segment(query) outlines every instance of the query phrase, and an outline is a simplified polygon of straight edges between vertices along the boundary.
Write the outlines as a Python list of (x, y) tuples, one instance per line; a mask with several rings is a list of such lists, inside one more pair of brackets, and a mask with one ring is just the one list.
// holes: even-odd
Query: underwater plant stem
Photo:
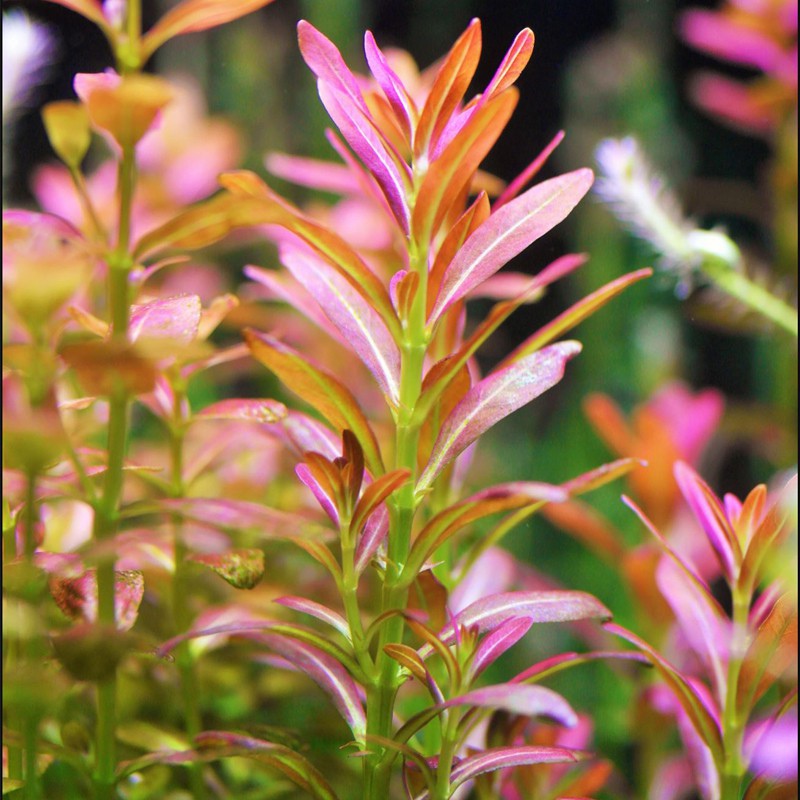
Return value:
[(701, 271), (721, 289), (728, 294), (768, 319), (776, 325), (797, 338), (798, 334), (798, 321), (796, 309), (740, 272), (731, 268), (729, 264), (706, 258), (701, 265)]
[(729, 663), (728, 667), (725, 703), (722, 719), (722, 730), (724, 761), (722, 766), (721, 785), (721, 800), (739, 800), (741, 784), (747, 768), (743, 753), (743, 744), (746, 716), (739, 708), (738, 697), (739, 679), (748, 642), (747, 628), (750, 603), (750, 594), (738, 586), (733, 586), (733, 630)]
[[(133, 264), (129, 251), (130, 241), (132, 202), (136, 178), (135, 152), (133, 146), (124, 147), (118, 170), (118, 187), (119, 231), (117, 245), (108, 258), (108, 295), (112, 341), (127, 344), (130, 310), (129, 274)], [(95, 507), (93, 538), (99, 542), (113, 537), (118, 531), (118, 515), (123, 486), (123, 468), (128, 436), (129, 397), (124, 387), (118, 384), (109, 396), (109, 414), (107, 444), (107, 463), (102, 497)], [(116, 670), (111, 676), (97, 683), (97, 723), (93, 780), (95, 800), (110, 800), (114, 794), (116, 763)], [(98, 621), (102, 626), (116, 627), (115, 604), (115, 560), (111, 556), (97, 566)]]
[[(425, 326), (427, 267), (427, 248), (419, 246), (412, 236), (410, 251), (410, 263), (420, 276), (419, 287), (405, 324), (406, 336), (401, 348), (400, 396), (395, 435), (395, 469), (407, 469), (412, 477), (396, 494), (394, 502), (390, 507), (390, 522), (387, 546), (387, 559), (381, 601), (381, 612), (404, 609), (407, 604), (409, 580), (403, 574), (410, 548), (413, 524), (418, 502), (415, 493), (420, 426), (415, 413), (422, 388), (424, 362), (427, 346)], [(388, 643), (403, 643), (404, 618), (396, 614), (381, 627), (375, 659), (378, 680), (367, 693), (367, 733), (391, 739), (395, 698), (399, 683), (400, 665), (383, 651)], [(365, 758), (363, 798), (367, 800), (389, 796), (393, 755), (376, 748), (378, 752)]]
[[(202, 728), (202, 719), (199, 706), (200, 691), (195, 659), (191, 651), (189, 642), (182, 642), (176, 650), (175, 656), (180, 676), (186, 734), (192, 743)], [(191, 614), (186, 600), (188, 596), (187, 550), (183, 540), (182, 521), (176, 514), (172, 522), (175, 571), (172, 588), (172, 610), (176, 634), (184, 633), (191, 625)], [(179, 377), (173, 382), (174, 404), (174, 419), (169, 427), (170, 441), (171, 495), (175, 498), (183, 497), (186, 489), (183, 479), (185, 422), (183, 410), (186, 402), (185, 390), (177, 384), (183, 379)], [(189, 768), (189, 777), (193, 798), (203, 800), (207, 795), (204, 781), (202, 764), (192, 763)]]
[(435, 786), (430, 795), (430, 800), (448, 800), (451, 793), (451, 785), (450, 776), (457, 747), (459, 716), (456, 709), (448, 709), (447, 714), (447, 722), (445, 722), (436, 774), (437, 778)]

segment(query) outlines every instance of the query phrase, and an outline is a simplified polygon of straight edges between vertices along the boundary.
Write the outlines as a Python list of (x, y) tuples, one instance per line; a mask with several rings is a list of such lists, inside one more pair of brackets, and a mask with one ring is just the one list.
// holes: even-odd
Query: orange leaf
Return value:
[(499, 137), (512, 114), (518, 99), (518, 91), (512, 87), (488, 102), (476, 112), (447, 146), (441, 156), (432, 163), (421, 185), (415, 205), (412, 221), (412, 229), (421, 241), (428, 241), (436, 232), (442, 220), (457, 196), (469, 183), (478, 167)]
[(285, 385), (317, 410), (333, 425), (341, 431), (349, 429), (354, 433), (364, 452), (366, 462), (373, 475), (379, 476), (385, 472), (376, 438), (356, 399), (350, 391), (334, 377), (321, 368), (310, 363), (291, 348), (272, 337), (248, 329), (244, 331), (244, 336), (253, 355), (277, 375)]
[(142, 39), (142, 58), (145, 62), (154, 51), (168, 40), (180, 35), (200, 31), (219, 26), (255, 11), (269, 4), (273, 0), (185, 0), (165, 14), (148, 32)]

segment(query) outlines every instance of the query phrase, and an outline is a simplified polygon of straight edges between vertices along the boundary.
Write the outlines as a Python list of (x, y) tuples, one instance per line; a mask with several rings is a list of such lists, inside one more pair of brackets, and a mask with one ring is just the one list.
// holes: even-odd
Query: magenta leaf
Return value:
[(208, 406), (195, 414), (194, 419), (237, 420), (242, 420), (263, 423), (277, 423), (288, 415), (286, 407), (278, 401), (266, 399), (226, 399)]
[(364, 45), (366, 59), (370, 70), (380, 86), (385, 96), (400, 122), (409, 141), (418, 113), (413, 101), (399, 78), (389, 65), (383, 53), (378, 46), (371, 31), (366, 31)]
[(513, 683), (483, 687), (447, 701), (442, 706), (443, 708), (459, 705), (465, 705), (506, 711), (513, 714), (528, 716), (545, 716), (567, 727), (574, 727), (578, 721), (578, 717), (565, 699), (555, 692), (545, 687)]
[(355, 572), (360, 575), (369, 564), (375, 554), (388, 535), (389, 527), (389, 516), (385, 505), (381, 505), (371, 515), (366, 522), (361, 536), (358, 541), (355, 557)]
[(741, 551), (735, 534), (725, 514), (724, 508), (712, 491), (692, 468), (680, 461), (675, 464), (674, 472), (676, 480), (686, 501), (699, 521), (718, 557), (727, 578), (732, 580), (737, 571), (737, 562), (741, 561)]
[(656, 579), (659, 589), (675, 614), (682, 632), (691, 648), (701, 660), (711, 676), (721, 707), (726, 697), (728, 652), (731, 638), (731, 624), (715, 600), (705, 590), (674, 562), (664, 560), (657, 568)]
[[(534, 746), (521, 746), (519, 747), (505, 747), (488, 749), (476, 755), (464, 759), (451, 771), (451, 784), (453, 789), (481, 774), (508, 768), (534, 764), (557, 763), (572, 763), (579, 760), (579, 755), (569, 749)], [(427, 797), (427, 793), (421, 797), (414, 800), (422, 800)]]
[(207, 567), (217, 574), (234, 587), (241, 589), (252, 589), (259, 584), (265, 573), (265, 563), (263, 550), (250, 548), (248, 549), (238, 549), (218, 554), (194, 554), (189, 556), (189, 560)]
[(480, 643), (476, 650), (472, 664), (472, 674), (473, 678), (477, 676), (524, 636), (533, 624), (533, 620), (526, 618), (521, 619), (511, 619), (501, 625), (487, 635)]
[(350, 630), (347, 622), (341, 615), (325, 606), (309, 599), (293, 596), (284, 596), (274, 600), (274, 602), (283, 606), (314, 617), (326, 623), (336, 629), (349, 640), (350, 638)]
[(282, 262), (304, 288), (317, 302), (340, 333), (342, 341), (354, 350), (376, 379), (382, 391), (392, 404), (399, 402), (400, 365), (400, 352), (390, 332), (379, 315), (352, 285), (310, 252), (299, 247), (283, 245), (280, 252)]
[(297, 514), (278, 511), (253, 502), (210, 498), (163, 499), (155, 503), (155, 508), (164, 512), (180, 514), (199, 523), (223, 529), (244, 530), (254, 529), (260, 537), (291, 540), (328, 537), (330, 532), (308, 519)]
[(549, 346), (493, 373), (471, 388), (446, 419), (435, 442), (430, 459), (419, 479), (416, 490), (421, 492), (428, 488), (444, 467), (493, 425), (532, 400), (560, 381), (564, 373), (566, 362), (580, 352), (581, 346), (578, 342), (568, 341)]
[(178, 751), (170, 750), (151, 753), (131, 761), (121, 763), (117, 774), (118, 778), (132, 774), (155, 764), (179, 764), (203, 762), (233, 757), (243, 757), (250, 758), (265, 764), (280, 772), (317, 800), (340, 800), (323, 776), (304, 756), (286, 746), (227, 731), (204, 731), (195, 736), (195, 750)]
[(262, 633), (251, 637), (285, 658), (316, 682), (329, 696), (340, 714), (347, 723), (356, 739), (363, 742), (366, 732), (366, 717), (362, 704), (358, 687), (341, 663), (328, 654), (307, 643), (294, 640), (278, 634)]
[(340, 519), (334, 498), (330, 497), (323, 487), (306, 464), (302, 463), (296, 466), (295, 471), (301, 482), (309, 488), (319, 504), (333, 522), (338, 528), (340, 524)]
[(264, 425), (267, 431), (285, 444), (298, 458), (302, 458), (306, 452), (316, 452), (331, 460), (341, 455), (341, 438), (321, 422), (301, 412), (293, 410), (287, 410), (287, 414), (277, 423)]
[(404, 233), (408, 234), (410, 227), (410, 216), (405, 197), (406, 193), (406, 186), (398, 166), (400, 159), (393, 157), (377, 133), (374, 124), (368, 116), (324, 81), (318, 81), (319, 96), (332, 119), (336, 124), (343, 137), (368, 169), (380, 186), (394, 216)]
[(470, 236), (445, 270), (440, 290), (428, 322), (431, 328), (444, 312), (540, 237), (566, 218), (592, 185), (593, 177), (591, 170), (583, 169), (542, 182), (533, 187), (495, 212)]
[(511, 619), (528, 619), (535, 623), (562, 622), (596, 618), (606, 620), (611, 619), (611, 612), (595, 598), (588, 594), (576, 591), (518, 591), (498, 594), (479, 600), (469, 605), (455, 616), (453, 621), (438, 634), (443, 643), (450, 644), (456, 640), (456, 626), (468, 628), (476, 627), (480, 633), (492, 631)]
[(196, 295), (180, 295), (131, 307), (129, 333), (132, 340), (139, 338), (167, 338), (187, 345), (194, 341), (197, 336), (202, 310), (200, 298)]

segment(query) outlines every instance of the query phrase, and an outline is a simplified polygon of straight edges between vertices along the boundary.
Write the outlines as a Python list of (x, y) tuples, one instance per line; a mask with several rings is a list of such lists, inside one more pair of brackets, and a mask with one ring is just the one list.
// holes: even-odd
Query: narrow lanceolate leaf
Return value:
[(696, 653), (711, 677), (718, 698), (722, 701), (726, 694), (727, 678), (726, 666), (730, 658), (729, 645), (731, 638), (731, 622), (705, 587), (700, 583), (677, 562), (664, 560), (657, 568), (656, 579), (659, 589), (675, 614), (683, 634), (686, 638), (691, 649)]
[(352, 285), (313, 255), (296, 248), (284, 247), (280, 253), (284, 264), (311, 296), (315, 299), (342, 336), (343, 340), (355, 351), (373, 375), (389, 402), (396, 405), (399, 400), (400, 368), (400, 354), (398, 346), (380, 316)]
[[(455, 789), (467, 781), (485, 773), (513, 767), (537, 764), (568, 763), (573, 763), (579, 760), (579, 755), (567, 749), (535, 746), (521, 746), (519, 747), (505, 747), (488, 749), (476, 755), (465, 758), (456, 765), (451, 773), (451, 788)], [(426, 794), (414, 800), (423, 800), (427, 798)]]
[(516, 37), (482, 96), (488, 99), (514, 84), (529, 61), (533, 51), (535, 37), (530, 28), (524, 28)]
[(469, 238), (451, 262), (444, 274), (440, 291), (428, 322), (430, 328), (448, 308), (497, 271), (535, 241), (565, 219), (590, 188), (593, 181), (593, 173), (586, 168), (538, 184), (493, 213)]
[[(384, 322), (396, 338), (401, 335), (399, 323), (386, 287), (367, 264), (350, 245), (333, 231), (308, 217), (272, 192), (263, 182), (254, 186), (249, 174), (245, 172), (248, 195), (237, 197), (230, 214), (235, 216), (235, 224), (240, 226), (267, 225), (277, 225), (298, 237), (316, 253), (323, 258), (359, 292), (381, 316)], [(242, 192), (242, 173), (220, 175), (220, 182), (234, 192)]]
[(390, 151), (390, 146), (382, 141), (369, 117), (345, 97), (341, 96), (326, 81), (318, 81), (318, 92), (323, 104), (345, 140), (372, 174), (384, 194), (392, 213), (401, 229), (407, 235), (409, 231), (410, 219), (406, 196), (409, 180), (407, 175), (405, 181), (403, 175), (406, 171), (404, 162)]
[(490, 213), (490, 204), (486, 192), (482, 191), (451, 227), (436, 253), (435, 258), (428, 275), (428, 286), (426, 316), (429, 316), (440, 288), (442, 279), (446, 269), (466, 240), (488, 217)]
[(709, 748), (718, 767), (722, 766), (723, 752), (719, 723), (710, 712), (701, 698), (688, 680), (653, 648), (633, 633), (616, 624), (606, 623), (604, 628), (633, 644), (648, 657), (676, 698), (689, 718), (698, 734)]
[(130, 315), (129, 333), (132, 340), (139, 338), (168, 338), (184, 344), (189, 344), (196, 338), (201, 317), (202, 309), (200, 299), (197, 295), (183, 295), (158, 300), (148, 303), (133, 306)]
[(455, 43), (443, 61), (421, 113), (414, 137), (414, 154), (419, 158), (426, 150), (430, 152), (437, 138), (462, 100), (477, 67), (481, 50), (481, 29), (479, 20), (473, 19), (466, 30)]
[(412, 216), (412, 228), (420, 241), (429, 241), (435, 233), (451, 206), (468, 185), (478, 167), (498, 139), (511, 116), (518, 100), (518, 92), (513, 87), (500, 94), (477, 111), (429, 168), (418, 193)]
[(491, 631), (511, 619), (530, 619), (533, 623), (562, 622), (586, 619), (611, 619), (611, 612), (592, 595), (575, 591), (518, 591), (498, 594), (476, 601), (457, 614), (454, 619), (440, 634), (439, 638), (446, 644), (451, 644), (455, 639), (455, 629), (453, 625), (467, 628), (476, 627), (480, 633)]
[(190, 250), (205, 247), (222, 239), (235, 227), (233, 209), (239, 199), (225, 195), (215, 197), (178, 214), (167, 222), (143, 236), (135, 245), (133, 255), (137, 261), (147, 258), (168, 249)]
[(471, 667), (473, 678), (477, 676), (524, 636), (533, 624), (532, 619), (512, 619), (501, 625), (485, 637), (480, 643), (475, 653)]
[(557, 486), (534, 482), (513, 482), (488, 488), (440, 512), (430, 519), (415, 539), (403, 571), (403, 581), (414, 581), (425, 562), (443, 545), (465, 526), (491, 515), (521, 508), (538, 508), (548, 502), (563, 502), (569, 495)]
[(507, 364), (538, 350), (566, 333), (590, 316), (632, 284), (652, 275), (652, 270), (648, 268), (633, 272), (612, 281), (579, 301), (540, 329), (520, 345), (502, 361), (501, 365)]
[(367, 465), (372, 474), (378, 476), (385, 472), (376, 438), (352, 393), (333, 376), (303, 358), (295, 351), (272, 337), (246, 329), (244, 335), (253, 355), (275, 373), (285, 385), (318, 411), (334, 426), (340, 431), (348, 429), (354, 433), (364, 452)]
[(316, 602), (305, 598), (290, 596), (283, 596), (274, 600), (275, 603), (312, 616), (328, 624), (340, 632), (346, 638), (350, 641), (350, 631), (347, 621), (339, 614), (331, 609)]
[(288, 660), (315, 681), (329, 696), (337, 709), (350, 728), (355, 738), (363, 742), (366, 731), (366, 716), (360, 699), (358, 687), (343, 666), (333, 657), (311, 645), (273, 633), (264, 633), (257, 636), (257, 640), (265, 644), (271, 649)]
[(570, 273), (586, 262), (586, 256), (579, 254), (571, 254), (555, 260), (527, 283), (526, 287), (515, 298), (497, 303), (455, 354), (436, 363), (424, 377), (423, 392), (416, 407), (423, 417), (427, 416), (432, 405), (444, 389), (477, 351), (510, 315), (522, 305), (538, 298), (548, 285)]
[(421, 492), (428, 488), (444, 467), (493, 425), (532, 400), (560, 381), (564, 373), (566, 362), (580, 352), (582, 346), (576, 342), (563, 342), (551, 346), (529, 356), (502, 370), (496, 371), (475, 385), (465, 396), (445, 421), (434, 445), (431, 457), (417, 484), (417, 491)]
[(776, 682), (789, 667), (796, 664), (798, 637), (797, 609), (790, 595), (786, 594), (776, 601), (767, 617), (760, 626), (745, 656), (738, 686), (737, 705), (745, 716), (749, 715), (752, 707), (770, 686)]
[(263, 550), (250, 548), (248, 549), (239, 549), (217, 554), (194, 554), (189, 557), (191, 561), (206, 566), (236, 588), (243, 589), (252, 589), (259, 584), (265, 573), (265, 562)]
[(123, 511), (123, 515), (131, 516), (144, 513), (161, 512), (171, 514), (178, 514), (193, 521), (225, 530), (255, 530), (261, 536), (265, 538), (290, 540), (327, 537), (331, 533), (321, 526), (300, 515), (269, 508), (257, 503), (230, 499), (204, 498), (161, 499), (152, 503), (145, 503), (141, 509), (136, 504)]
[(360, 575), (370, 562), (388, 535), (389, 525), (389, 515), (385, 506), (379, 506), (367, 520), (365, 524), (363, 533), (359, 539), (355, 555), (355, 573)]
[(147, 60), (152, 53), (165, 42), (176, 36), (204, 30), (222, 25), (252, 12), (272, 2), (272, 0), (184, 0), (166, 13), (147, 33), (142, 40), (143, 60)]
[(410, 144), (412, 132), (415, 126), (418, 112), (413, 100), (409, 95), (401, 80), (391, 68), (376, 42), (372, 33), (368, 30), (365, 35), (365, 54), (370, 70), (380, 86), (395, 115), (400, 126)]
[(680, 461), (675, 464), (674, 470), (675, 478), (687, 503), (700, 523), (721, 564), (724, 573), (729, 580), (734, 580), (742, 557), (741, 546), (719, 500), (710, 488), (691, 467)]
[(503, 684), (483, 687), (447, 701), (442, 706), (443, 708), (459, 705), (465, 705), (506, 711), (510, 713), (529, 716), (545, 716), (566, 727), (574, 727), (578, 721), (577, 715), (564, 698), (555, 692), (544, 687), (522, 684)]
[(413, 581), (425, 562), (443, 545), (465, 526), (485, 517), (506, 511), (524, 508), (536, 509), (549, 502), (562, 502), (569, 496), (560, 487), (536, 482), (512, 482), (491, 487), (440, 512), (430, 519), (415, 539), (403, 572), (403, 580)]
[(367, 520), (390, 495), (406, 482), (410, 476), (410, 471), (404, 469), (389, 472), (375, 480), (365, 488), (354, 509), (351, 522), (351, 529), (358, 534)]
[(277, 401), (268, 399), (226, 399), (208, 406), (195, 414), (193, 419), (238, 420), (272, 424), (278, 423), (287, 416), (287, 409), (283, 404)]
[(288, 747), (243, 735), (224, 731), (204, 731), (195, 737), (196, 752), (191, 753), (191, 761), (198, 759), (207, 761), (231, 757), (247, 757), (266, 764), (280, 772), (316, 800), (340, 800), (326, 779), (305, 757)]

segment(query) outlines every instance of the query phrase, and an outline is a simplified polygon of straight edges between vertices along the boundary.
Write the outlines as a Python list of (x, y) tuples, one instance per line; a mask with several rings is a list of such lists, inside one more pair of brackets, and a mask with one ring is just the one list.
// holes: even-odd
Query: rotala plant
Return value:
[[(566, 254), (531, 275), (498, 271), (567, 217), (593, 184), (586, 168), (530, 185), (563, 136), (560, 132), (508, 186), (480, 169), (518, 103), (516, 81), (532, 54), (534, 35), (520, 32), (482, 93), (466, 100), (481, 52), (481, 24), (475, 19), (438, 64), (423, 72), (365, 35), (368, 78), (351, 72), (334, 44), (306, 21), (298, 25), (299, 46), (337, 131), (328, 131), (337, 164), (272, 153), (266, 164), (279, 177), (342, 196), (333, 208), (303, 210), (283, 198), (255, 173), (234, 168), (236, 147), (229, 136), (189, 115), (168, 116), (185, 89), (142, 70), (153, 52), (175, 36), (211, 28), (267, 5), (267, 0), (183, 0), (143, 34), (138, 1), (54, 0), (96, 22), (111, 43), (117, 70), (74, 77), (77, 100), (50, 104), (42, 112), (50, 143), (66, 168), (41, 174), (36, 187), (50, 213), (4, 212), (4, 302), (9, 314), (4, 354), (4, 680), (5, 791), (24, 797), (174, 798), (309, 796), (326, 799), (509, 800), (589, 795), (602, 788), (612, 768), (591, 756), (591, 721), (541, 682), (559, 671), (599, 658), (652, 663), (674, 693), (660, 703), (675, 714), (709, 800), (735, 798), (749, 760), (756, 766), (792, 699), (781, 696), (755, 751), (747, 750), (745, 726), (757, 701), (783, 679), (788, 606), (769, 589), (752, 605), (769, 550), (787, 536), (786, 524), (759, 488), (742, 504), (726, 498), (723, 508), (688, 466), (678, 466), (677, 479), (716, 551), (734, 597), (732, 639), (707, 585), (664, 538), (662, 547), (675, 566), (658, 577), (680, 623), (688, 623), (685, 587), (704, 601), (698, 620), (723, 632), (707, 654), (715, 700), (684, 665), (676, 665), (611, 620), (609, 608), (586, 592), (547, 588), (499, 546), (505, 535), (540, 509), (560, 506), (642, 465), (637, 452), (558, 484), (526, 479), (466, 489), (482, 434), (560, 382), (582, 346), (564, 335), (651, 270), (620, 276), (569, 307), (482, 374), (474, 356), (509, 317), (587, 260)], [(300, 706), (310, 677), (342, 718), (332, 730), (343, 752), (317, 758), (281, 715), (229, 707), (221, 697), (234, 660), (235, 682), (261, 692), (264, 675), (291, 687), (290, 705)], [(245, 266), (248, 326), (240, 343), (218, 349), (214, 333), (241, 302), (186, 255), (253, 233), (278, 251), (279, 269)], [(575, 622), (594, 649), (603, 622), (640, 650), (553, 654), (500, 683), (491, 680), (497, 661), (536, 626)], [(219, 365), (278, 378), (282, 400), (207, 394)], [(174, 130), (186, 131), (189, 119), (220, 174), (214, 196), (201, 162)], [(87, 179), (82, 166), (94, 132), (105, 138), (112, 157)], [(482, 320), (467, 318), (468, 304), (477, 296), (497, 301)]]

